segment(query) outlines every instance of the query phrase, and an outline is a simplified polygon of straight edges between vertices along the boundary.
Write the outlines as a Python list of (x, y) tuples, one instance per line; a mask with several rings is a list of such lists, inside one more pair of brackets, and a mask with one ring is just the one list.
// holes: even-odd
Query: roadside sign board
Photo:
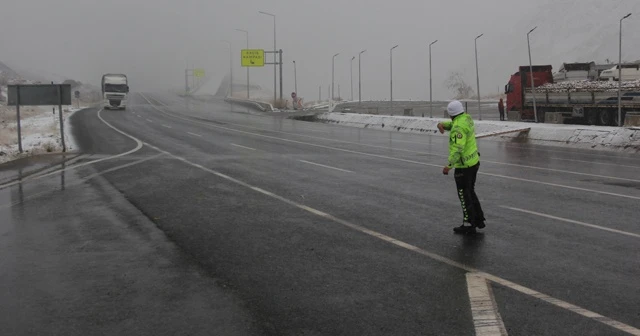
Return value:
[[(16, 106), (18, 100), (17, 93), (17, 87), (19, 87), (19, 101), (20, 105), (25, 106), (61, 105), (71, 105), (71, 88), (70, 84), (28, 84), (24, 85), (8, 85), (8, 106)], [(60, 96), (58, 92), (58, 87), (60, 87)]]
[(264, 49), (242, 49), (241, 52), (241, 63), (242, 67), (264, 67)]
[(193, 72), (193, 76), (199, 78), (205, 77), (205, 70), (203, 69), (194, 69)]
[(80, 92), (76, 90), (74, 93), (76, 99), (77, 97), (77, 99), (80, 98)]

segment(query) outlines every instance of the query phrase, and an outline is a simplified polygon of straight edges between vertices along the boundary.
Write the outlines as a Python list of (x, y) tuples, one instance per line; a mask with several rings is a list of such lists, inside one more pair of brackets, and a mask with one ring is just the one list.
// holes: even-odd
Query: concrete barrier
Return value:
[(519, 111), (508, 111), (507, 114), (508, 121), (521, 121), (521, 115)]
[(624, 126), (640, 126), (640, 112), (627, 112), (625, 118), (624, 122)]
[(273, 106), (271, 104), (262, 102), (233, 98), (225, 98), (225, 102), (237, 104), (258, 110), (264, 112), (273, 112), (274, 110)]

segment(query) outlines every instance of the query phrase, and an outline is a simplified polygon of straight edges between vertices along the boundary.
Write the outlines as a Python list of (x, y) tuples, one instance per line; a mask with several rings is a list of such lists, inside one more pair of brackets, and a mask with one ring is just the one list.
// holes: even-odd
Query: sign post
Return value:
[(16, 101), (17, 121), (17, 129), (18, 137), (19, 153), (23, 153), (22, 143), (21, 136), (21, 128), (20, 107), (20, 85), (16, 85)]
[(77, 103), (77, 107), (79, 110), (79, 103), (80, 93), (77, 89), (74, 93)]
[(61, 143), (63, 148), (63, 152), (66, 152), (66, 147), (64, 133), (64, 126), (62, 110), (62, 90), (61, 85), (57, 85), (58, 100), (60, 129), (61, 137)]

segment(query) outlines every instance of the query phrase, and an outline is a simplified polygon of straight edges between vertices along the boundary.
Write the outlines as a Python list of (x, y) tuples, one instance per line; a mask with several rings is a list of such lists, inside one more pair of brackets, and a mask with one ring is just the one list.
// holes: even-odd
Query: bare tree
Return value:
[(452, 72), (449, 76), (445, 83), (446, 87), (454, 93), (454, 99), (466, 99), (471, 98), (474, 93), (473, 88), (467, 83), (465, 81), (461, 73), (459, 72)]

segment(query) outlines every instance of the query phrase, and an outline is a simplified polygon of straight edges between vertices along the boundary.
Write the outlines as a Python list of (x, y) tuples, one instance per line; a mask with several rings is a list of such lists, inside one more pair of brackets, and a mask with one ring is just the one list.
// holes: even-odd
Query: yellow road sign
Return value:
[(242, 67), (264, 67), (264, 50), (260, 49), (243, 49), (241, 52), (241, 61)]
[(205, 76), (205, 70), (203, 69), (194, 69), (193, 72), (193, 76), (196, 77), (200, 78)]

